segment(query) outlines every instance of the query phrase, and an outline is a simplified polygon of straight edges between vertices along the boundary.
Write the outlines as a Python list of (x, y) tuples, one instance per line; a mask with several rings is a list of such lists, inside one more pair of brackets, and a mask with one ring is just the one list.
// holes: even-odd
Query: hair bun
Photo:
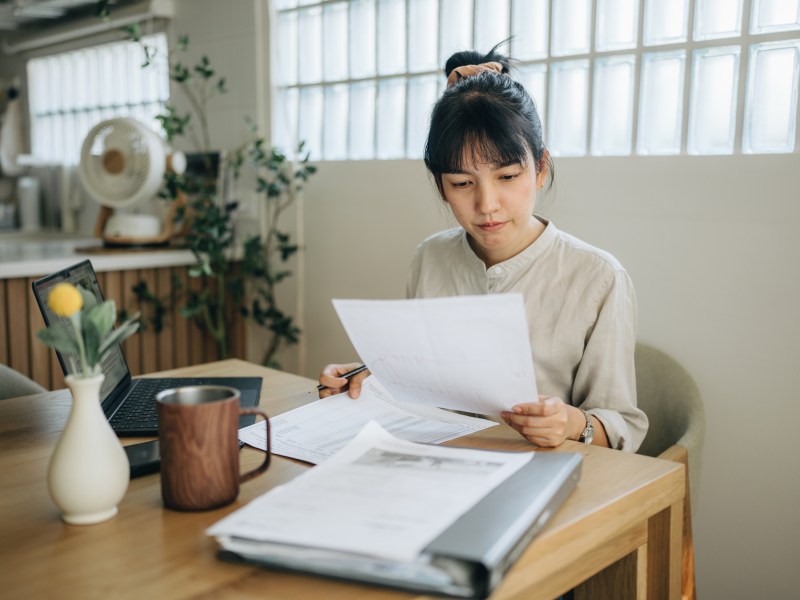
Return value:
[(444, 71), (445, 76), (449, 78), (453, 70), (462, 67), (472, 65), (479, 65), (494, 62), (500, 64), (502, 68), (501, 72), (505, 74), (509, 73), (510, 69), (510, 58), (497, 52), (497, 48), (506, 42), (504, 41), (495, 46), (485, 54), (472, 50), (456, 52), (449, 57), (445, 64)]

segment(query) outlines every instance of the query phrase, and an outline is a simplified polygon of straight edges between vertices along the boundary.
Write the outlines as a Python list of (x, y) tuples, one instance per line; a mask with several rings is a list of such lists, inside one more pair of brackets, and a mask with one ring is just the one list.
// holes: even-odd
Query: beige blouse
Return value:
[(420, 243), (412, 263), (407, 288), (408, 297), (419, 298), (517, 292), (523, 295), (526, 310), (538, 390), (540, 394), (560, 397), (565, 402), (582, 408), (602, 422), (612, 448), (636, 452), (647, 433), (648, 421), (644, 412), (637, 408), (634, 357), (636, 333), (636, 297), (630, 276), (613, 256), (559, 230), (550, 221), (538, 239), (521, 253), (488, 269), (470, 248), (465, 231), (459, 227), (435, 234)]

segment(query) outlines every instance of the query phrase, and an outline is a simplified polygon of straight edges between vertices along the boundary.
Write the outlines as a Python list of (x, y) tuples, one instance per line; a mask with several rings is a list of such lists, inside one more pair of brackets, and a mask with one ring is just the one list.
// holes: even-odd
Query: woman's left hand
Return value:
[(560, 445), (568, 438), (570, 421), (568, 407), (559, 397), (539, 396), (539, 402), (525, 403), (519, 404), (513, 407), (513, 412), (502, 412), (501, 416), (507, 424), (516, 430), (529, 441), (539, 446), (546, 447), (555, 447)]

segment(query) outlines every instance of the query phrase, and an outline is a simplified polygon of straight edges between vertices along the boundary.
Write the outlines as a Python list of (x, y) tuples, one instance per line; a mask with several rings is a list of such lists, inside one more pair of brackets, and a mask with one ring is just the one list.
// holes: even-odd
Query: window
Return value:
[(504, 52), (518, 60), (515, 76), (535, 98), (544, 125), (546, 141), (553, 155), (582, 156), (796, 152), (798, 87), (800, 76), (800, 0), (275, 0), (277, 51), (275, 66), (276, 97), (273, 106), (274, 143), (289, 149), (301, 138), (317, 160), (420, 158), (422, 154), (430, 110), (445, 82), (440, 69), (447, 57), (457, 49), (488, 49), (500, 41), (511, 38)]
[[(90, 129), (102, 120), (114, 117), (127, 116), (138, 119), (160, 133), (161, 127), (154, 117), (162, 112), (169, 95), (169, 82), (166, 61), (156, 59), (150, 67), (142, 69), (143, 55), (140, 45), (132, 42), (119, 42), (33, 59), (27, 63), (31, 128), (32, 154), (43, 161), (73, 165), (78, 163), (83, 139)], [(156, 48), (159, 56), (164, 57), (167, 53), (166, 35), (159, 34), (143, 38), (146, 44)]]

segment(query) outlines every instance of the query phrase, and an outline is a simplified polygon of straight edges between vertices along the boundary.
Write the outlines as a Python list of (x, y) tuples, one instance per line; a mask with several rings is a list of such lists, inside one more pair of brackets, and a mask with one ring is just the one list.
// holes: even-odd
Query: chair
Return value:
[(635, 350), (635, 359), (638, 405), (647, 414), (650, 424), (648, 432), (639, 450), (640, 454), (680, 462), (686, 466), (686, 497), (684, 505), (684, 515), (682, 561), (682, 594), (684, 599), (692, 600), (696, 597), (693, 543), (692, 539), (691, 516), (697, 505), (705, 427), (704, 409), (698, 387), (688, 372), (675, 360), (660, 350), (639, 342)]
[(21, 396), (36, 394), (46, 392), (46, 389), (23, 375), (17, 371), (0, 363), (0, 400)]

